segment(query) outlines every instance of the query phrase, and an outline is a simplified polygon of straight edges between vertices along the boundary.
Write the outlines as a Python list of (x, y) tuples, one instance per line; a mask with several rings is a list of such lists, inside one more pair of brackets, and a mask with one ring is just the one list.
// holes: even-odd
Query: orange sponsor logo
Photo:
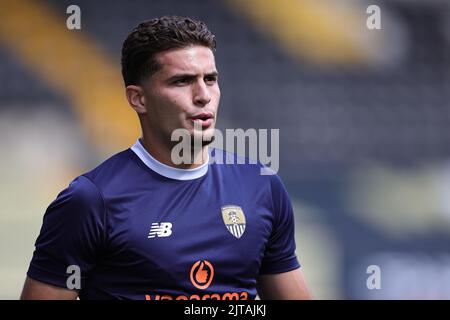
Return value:
[[(181, 295), (176, 296), (169, 294), (158, 294), (154, 295), (146, 294), (145, 296), (145, 300), (249, 300), (249, 293), (245, 292), (234, 292), (216, 293), (212, 293), (185, 295), (181, 294)], [(199, 289), (203, 290), (209, 287), (214, 277), (214, 267), (209, 261), (205, 260), (200, 260), (195, 262), (191, 268), (190, 273), (190, 280), (195, 287)]]
[(145, 300), (203, 300), (249, 300), (249, 293), (245, 292), (229, 292), (220, 294), (216, 293), (200, 295), (195, 295), (197, 294), (186, 296), (188, 295), (181, 295), (177, 296), (169, 295), (148, 295), (150, 294), (145, 295)]
[(191, 269), (190, 274), (190, 279), (192, 283), (196, 288), (201, 289), (205, 289), (209, 287), (213, 279), (214, 275), (214, 269), (212, 265), (209, 261), (205, 260), (200, 260), (195, 262)]

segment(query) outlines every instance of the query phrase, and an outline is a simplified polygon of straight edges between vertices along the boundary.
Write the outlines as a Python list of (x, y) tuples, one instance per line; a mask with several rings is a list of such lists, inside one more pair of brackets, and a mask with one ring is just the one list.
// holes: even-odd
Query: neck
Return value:
[(192, 160), (191, 163), (187, 163), (175, 164), (172, 160), (171, 153), (172, 155), (172, 149), (176, 143), (172, 142), (171, 140), (169, 144), (162, 143), (155, 137), (150, 134), (144, 133), (142, 139), (141, 137), (141, 142), (146, 151), (154, 158), (158, 161), (164, 164), (175, 168), (182, 169), (193, 169), (198, 167), (208, 161), (208, 146), (203, 146), (197, 150), (193, 149), (190, 159)]

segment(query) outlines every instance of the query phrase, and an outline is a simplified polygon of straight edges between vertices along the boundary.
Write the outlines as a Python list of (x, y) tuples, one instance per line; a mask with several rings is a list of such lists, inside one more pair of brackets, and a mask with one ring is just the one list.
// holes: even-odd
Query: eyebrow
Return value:
[[(176, 74), (170, 77), (167, 81), (170, 82), (180, 79), (186, 78), (188, 79), (192, 79), (197, 77), (197, 75), (196, 74), (184, 73), (179, 73), (181, 74)], [(210, 76), (218, 77), (218, 72), (216, 71), (215, 71), (205, 74), (205, 77), (212, 77)]]

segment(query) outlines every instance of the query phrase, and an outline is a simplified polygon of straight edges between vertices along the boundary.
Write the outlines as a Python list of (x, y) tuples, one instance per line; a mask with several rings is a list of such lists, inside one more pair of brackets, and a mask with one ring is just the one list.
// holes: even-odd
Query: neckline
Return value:
[(207, 161), (200, 166), (192, 169), (183, 169), (172, 167), (162, 163), (154, 158), (143, 146), (139, 138), (134, 145), (130, 148), (140, 159), (145, 165), (153, 171), (165, 177), (177, 180), (193, 180), (205, 176), (208, 170), (209, 158), (209, 152)]

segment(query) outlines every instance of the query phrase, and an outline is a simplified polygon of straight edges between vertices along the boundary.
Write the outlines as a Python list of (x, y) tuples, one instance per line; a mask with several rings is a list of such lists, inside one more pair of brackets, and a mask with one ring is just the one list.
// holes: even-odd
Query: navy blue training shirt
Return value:
[[(67, 288), (67, 280), (73, 273), (67, 271), (70, 265), (78, 266), (81, 273), (80, 299), (135, 299), (139, 300), (188, 299), (212, 299), (221, 300), (254, 299), (256, 295), (256, 280), (258, 275), (286, 272), (300, 267), (295, 252), (293, 209), (287, 193), (278, 175), (260, 175), (261, 164), (226, 164), (206, 163), (198, 168), (185, 170), (166, 166), (152, 157), (138, 140), (133, 147), (113, 156), (91, 171), (78, 177), (51, 203), (46, 212), (27, 275), (41, 282)], [(213, 148), (209, 153), (216, 158), (237, 156)]]

